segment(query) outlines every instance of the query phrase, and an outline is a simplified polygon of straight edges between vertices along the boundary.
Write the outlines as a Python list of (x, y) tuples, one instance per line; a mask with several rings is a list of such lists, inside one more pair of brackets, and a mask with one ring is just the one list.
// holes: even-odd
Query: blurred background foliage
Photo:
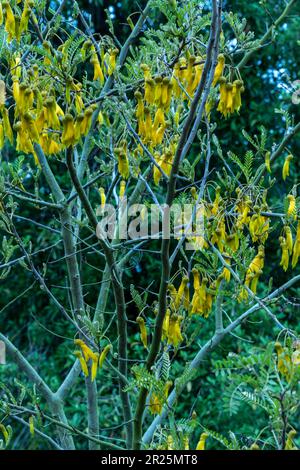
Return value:
[[(298, 2), (291, 15), (279, 28), (275, 40), (255, 54), (241, 73), (246, 89), (240, 114), (226, 120), (218, 119), (217, 134), (225, 153), (230, 149), (240, 155), (250, 148), (241, 131), (243, 127), (250, 135), (258, 134), (261, 125), (267, 129), (269, 149), (280, 140), (285, 128), (284, 117), (274, 111), (282, 107), (290, 112), (297, 123), (300, 119), (300, 107), (292, 104), (292, 82), (300, 78), (300, 7)], [(9, 332), (10, 339), (15, 342), (33, 365), (42, 370), (43, 379), (55, 390), (74, 361), (72, 332), (36, 283), (32, 284), (32, 275), (17, 264), (11, 270), (6, 280), (1, 282), (0, 308), (0, 329)], [(267, 424), (267, 416), (261, 411), (246, 404), (241, 407), (238, 413), (232, 415), (224, 405), (224, 396), (228, 378), (222, 374), (216, 375), (212, 360), (228, 357), (228, 353), (248, 356), (253, 346), (263, 351), (278, 333), (271, 322), (260, 314), (256, 314), (224, 341), (202, 365), (197, 379), (189, 384), (178, 404), (177, 416), (181, 418), (188, 417), (192, 410), (196, 411), (200, 424), (226, 436), (231, 430), (241, 440), (254, 436)], [(77, 0), (88, 22), (96, 33), (103, 35), (110, 33), (105, 15), (110, 15), (118, 41), (122, 44), (131, 30), (127, 18), (134, 20), (146, 1), (119, 0)], [(43, 210), (20, 204), (18, 212), (22, 217), (16, 220), (18, 228), (25, 240), (33, 242), (35, 250), (40, 250), (59, 241), (60, 235), (54, 232), (58, 227), (54, 214), (49, 219), (49, 210), (43, 215)], [(284, 2), (275, 0), (249, 2), (245, 0), (225, 1), (222, 6), (226, 12), (232, 11), (247, 19), (247, 28), (260, 37), (265, 33), (267, 26), (283, 10)], [(150, 290), (157, 288), (160, 269), (159, 254), (146, 254), (132, 259), (123, 282), (128, 286), (127, 301), (131, 301), (129, 286), (134, 283), (146, 288), (149, 282), (148, 272), (155, 281)], [(67, 280), (64, 288), (61, 281), (67, 277), (60, 259), (63, 255), (62, 248), (59, 243), (50, 251), (40, 253), (35, 259), (37, 265), (41, 266), (51, 258), (45, 278), (59, 300), (65, 303)], [(116, 382), (115, 397), (117, 393), (116, 379), (106, 367), (101, 373), (99, 381), (100, 427), (112, 427), (118, 424), (120, 417), (116, 415), (116, 408), (111, 391), (111, 383)], [(278, 266), (280, 257), (279, 244), (269, 242), (267, 247), (264, 277), (266, 292), (270, 281), (275, 286), (280, 285), (290, 277), (290, 272), (285, 273)], [(299, 331), (300, 294), (295, 287), (291, 292), (294, 298), (280, 298), (275, 307), (277, 318)], [(86, 429), (84, 387), (79, 380), (68, 398), (66, 414), (73, 417), (72, 424), (82, 429)], [(297, 184), (300, 171), (300, 140), (298, 135), (289, 147), (295, 157), (293, 161), (291, 175), (287, 182), (276, 182), (272, 204), (274, 208), (282, 206), (282, 200), (287, 191), (285, 185)], [(89, 263), (94, 257), (93, 253), (85, 252), (81, 258), (81, 269), (86, 285), (86, 302), (95, 306), (99, 287), (90, 273)], [(28, 431), (21, 429), (13, 443), (13, 448), (44, 448), (48, 445), (36, 437), (32, 439)], [(185, 361), (189, 361), (193, 358), (198, 346), (204, 343), (211, 333), (211, 325), (201, 319), (201, 330), (198, 341), (180, 353)], [(140, 359), (143, 354), (136, 326), (130, 324), (130, 359)], [(19, 381), (25, 380), (13, 364), (0, 368), (0, 381), (11, 382), (17, 376)], [(226, 310), (235, 317), (243, 309), (227, 297)], [(57, 172), (62, 187), (69, 187), (62, 165), (57, 164)], [(27, 222), (25, 218), (31, 218), (54, 229), (53, 233)], [(22, 181), (25, 188), (33, 192), (35, 183), (29, 175)], [(274, 164), (274, 174), (280, 172), (284, 158), (284, 154)], [(131, 302), (128, 309), (129, 319), (134, 320), (138, 314)], [(172, 371), (172, 380), (183, 371), (179, 363)], [(215, 440), (207, 442), (210, 448), (223, 448)], [(153, 26), (163, 21), (163, 15), (158, 15), (154, 20)], [(222, 163), (214, 162), (222, 172)], [(195, 432), (195, 445), (200, 430)], [(197, 154), (197, 143), (192, 150)], [(41, 188), (45, 192), (49, 191), (46, 186)]]

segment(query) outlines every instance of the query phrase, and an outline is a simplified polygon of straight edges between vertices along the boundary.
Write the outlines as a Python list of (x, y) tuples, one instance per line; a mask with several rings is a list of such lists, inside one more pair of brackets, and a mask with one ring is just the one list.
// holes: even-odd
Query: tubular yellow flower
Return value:
[(25, 4), (21, 17), (19, 29), (19, 35), (20, 35), (24, 32), (26, 32), (28, 28), (28, 24), (31, 12), (31, 9), (28, 4), (29, 2), (25, 3)]
[(175, 305), (176, 311), (180, 306), (181, 304), (184, 299), (184, 295), (188, 282), (188, 277), (186, 276), (185, 275), (182, 279), (181, 283), (178, 290), (175, 301)]
[(80, 347), (84, 358), (86, 362), (90, 359), (92, 360), (96, 360), (96, 356), (94, 352), (85, 344), (83, 340), (77, 339), (75, 339), (73, 343)]
[(124, 197), (126, 188), (126, 181), (122, 180), (120, 183), (120, 187), (119, 198), (121, 201)]
[(34, 422), (34, 418), (35, 417), (31, 416), (29, 418), (29, 430), (31, 435), (34, 436), (35, 432)]
[(235, 80), (233, 83), (232, 96), (233, 94), (233, 108), (232, 112), (237, 111), (235, 112), (239, 112), (240, 109), (242, 104), (241, 99), (241, 93), (243, 90), (243, 82), (240, 80)]
[(82, 123), (84, 119), (84, 115), (83, 113), (76, 115), (76, 119), (74, 125), (74, 136), (76, 141), (79, 141), (81, 137), (82, 133), (81, 128), (82, 130)]
[(154, 100), (155, 104), (158, 106), (160, 106), (161, 102), (162, 90), (162, 83), (163, 79), (161, 76), (157, 76), (154, 80), (155, 81)]
[(293, 248), (293, 238), (291, 228), (289, 226), (285, 226), (284, 229), (285, 237), (288, 250), (290, 255), (292, 254)]
[(94, 356), (92, 360), (91, 373), (91, 381), (92, 383), (95, 379), (97, 374), (99, 358), (99, 354), (98, 353), (94, 353)]
[(198, 442), (197, 447), (196, 445), (196, 450), (205, 450), (205, 444), (208, 437), (209, 437), (207, 433), (202, 433)]
[(164, 77), (162, 82), (161, 99), (161, 103), (162, 107), (166, 108), (169, 100), (169, 95), (168, 97), (169, 89), (170, 80), (168, 77)]
[(213, 86), (215, 86), (218, 82), (220, 78), (223, 74), (225, 62), (225, 58), (223, 54), (219, 54), (218, 58), (218, 62), (215, 70), (213, 82)]
[(195, 74), (195, 70), (194, 66), (196, 59), (196, 57), (192, 55), (188, 58), (186, 73), (185, 75), (186, 81), (186, 89), (189, 95), (191, 96), (192, 94), (192, 87), (194, 79)]
[[(226, 282), (230, 282), (231, 277), (231, 273), (229, 269), (226, 267), (224, 267), (224, 268), (221, 275), (222, 277)], [(223, 256), (227, 264), (230, 265), (231, 261), (230, 256), (225, 253), (224, 252)]]
[(141, 64), (140, 67), (142, 70), (144, 74), (144, 78), (146, 81), (146, 79), (151, 77), (150, 68), (147, 64)]
[(136, 320), (139, 325), (140, 329), (140, 337), (143, 344), (146, 349), (147, 347), (147, 331), (144, 319), (143, 318), (139, 316)]
[(291, 195), (289, 195), (287, 196), (288, 204), (287, 215), (294, 218), (295, 221), (297, 219), (296, 206), (296, 201), (295, 196)]
[(170, 297), (170, 307), (172, 311), (175, 311), (175, 300), (177, 295), (177, 291), (174, 285), (170, 284), (168, 286), (168, 293)]
[(271, 153), (268, 151), (267, 153), (266, 151), (265, 158), (265, 165), (268, 172), (271, 173), (270, 161), (270, 157)]
[(195, 69), (195, 73), (193, 82), (191, 88), (191, 95), (192, 97), (194, 93), (200, 82), (204, 66), (204, 62), (203, 64), (198, 63), (202, 60), (201, 56), (197, 56), (196, 59), (196, 63), (197, 63), (194, 68)]
[(183, 317), (176, 314), (174, 314), (170, 316), (170, 317), (168, 333), (168, 344), (172, 344), (176, 349), (178, 345), (179, 345), (179, 343), (183, 341), (183, 339), (180, 328)]
[(134, 95), (137, 101), (136, 116), (136, 117), (139, 121), (140, 119), (143, 120), (144, 118), (144, 104), (142, 94), (138, 91), (136, 91)]
[(281, 343), (277, 341), (274, 346), (277, 356), (277, 367), (280, 374), (284, 376), (286, 380), (290, 380), (292, 369), (292, 365), (291, 358), (289, 354), (289, 351), (281, 345)]
[(102, 367), (106, 358), (108, 354), (112, 348), (112, 345), (110, 344), (108, 344), (102, 351), (100, 355), (99, 362), (99, 368), (103, 368)]
[(15, 17), (10, 5), (9, 1), (4, 1), (3, 0), (2, 5), (5, 11), (5, 29), (8, 35), (8, 41), (10, 42), (16, 35), (16, 26)]
[(106, 197), (104, 188), (100, 187), (99, 190), (100, 197), (101, 203), (101, 209), (104, 209), (106, 202)]
[(80, 363), (83, 374), (84, 374), (87, 378), (89, 374), (88, 370), (88, 367), (86, 362), (80, 351), (75, 351), (74, 354), (76, 356)]
[(226, 86), (226, 92), (227, 90), (226, 97), (226, 106), (225, 117), (229, 115), (227, 114), (233, 113), (234, 110), (233, 105), (233, 84), (231, 83), (227, 83)]
[(19, 87), (19, 80), (17, 76), (13, 76), (12, 78), (13, 84), (13, 88), (12, 86), (13, 91), (13, 95), (16, 105), (19, 106), (19, 96), (20, 92)]
[(153, 79), (151, 78), (147, 78), (145, 81), (145, 85), (144, 100), (149, 104), (154, 104), (155, 90), (155, 83)]
[(51, 65), (52, 60), (50, 56), (51, 56), (51, 45), (48, 41), (44, 41), (43, 44), (44, 50), (45, 48), (46, 53), (44, 57), (44, 61), (43, 62), (45, 66)]
[(5, 107), (1, 109), (3, 121), (3, 128), (5, 137), (8, 139), (11, 144), (13, 144), (13, 132), (11, 127), (9, 118), (8, 111)]
[(45, 109), (45, 117), (47, 122), (47, 126), (52, 129), (56, 130), (60, 129), (60, 122), (58, 116), (60, 114), (64, 115), (61, 109), (57, 104), (55, 99), (52, 95), (52, 97), (47, 98), (44, 103)]
[(162, 332), (162, 340), (163, 342), (166, 338), (167, 340), (168, 334), (170, 321), (170, 317), (171, 313), (169, 308), (168, 310), (167, 308), (163, 323)]
[(163, 110), (160, 108), (158, 108), (155, 115), (154, 120), (153, 127), (154, 132), (156, 132), (159, 126), (160, 125), (165, 126), (165, 119)]
[(294, 244), (292, 262), (292, 268), (295, 268), (296, 264), (297, 265), (300, 254), (300, 220), (298, 223), (297, 230), (296, 239)]
[(280, 265), (282, 267), (284, 271), (287, 271), (289, 263), (289, 252), (286, 241), (284, 237), (280, 237), (280, 244), (282, 251), (282, 255)]
[(119, 51), (116, 47), (115, 49), (111, 50), (109, 55), (108, 58), (108, 75), (112, 75), (116, 68), (116, 58)]
[(263, 246), (259, 246), (257, 255), (255, 257), (251, 262), (248, 268), (247, 273), (252, 273), (256, 274), (260, 271), (263, 270), (264, 264), (264, 256), (265, 258), (264, 248)]
[(233, 252), (235, 252), (238, 250), (239, 246), (239, 240), (238, 233), (234, 233), (234, 234), (227, 235), (226, 239), (226, 243)]
[(129, 164), (126, 152), (127, 151), (122, 148), (117, 148), (116, 147), (115, 152), (118, 158), (118, 170), (120, 174), (124, 180), (127, 180), (129, 176)]
[(96, 54), (94, 54), (91, 59), (90, 61), (94, 68), (94, 74), (93, 79), (94, 81), (99, 80), (101, 85), (103, 85), (104, 81), (104, 76), (100, 63)]
[(293, 158), (293, 155), (289, 154), (286, 158), (283, 166), (282, 173), (282, 177), (284, 181), (286, 180), (287, 176), (289, 176), (290, 167), (290, 163)]
[(26, 112), (23, 116), (21, 121), (24, 128), (28, 133), (29, 137), (31, 138), (33, 142), (39, 142), (39, 133), (36, 127), (35, 121), (33, 116), (30, 112)]
[(86, 109), (84, 113), (84, 117), (81, 124), (81, 134), (85, 136), (87, 135), (90, 129), (92, 121), (93, 109), (94, 108), (90, 107)]
[(74, 122), (73, 118), (71, 114), (66, 114), (63, 121), (62, 143), (67, 147), (74, 145), (76, 143), (75, 132)]
[(226, 116), (226, 112), (227, 94), (227, 82), (225, 77), (221, 76), (219, 80), (220, 88), (220, 98), (219, 103), (217, 109), (219, 111), (225, 116)]

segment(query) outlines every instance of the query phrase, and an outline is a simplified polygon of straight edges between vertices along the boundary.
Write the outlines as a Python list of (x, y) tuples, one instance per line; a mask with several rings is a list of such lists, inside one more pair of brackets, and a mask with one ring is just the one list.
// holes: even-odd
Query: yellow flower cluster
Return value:
[(190, 313), (200, 315), (206, 318), (208, 317), (210, 312), (211, 312), (214, 295), (211, 292), (216, 290), (216, 286), (214, 283), (211, 287), (211, 289), (208, 288), (208, 280), (205, 276), (200, 281), (200, 272), (195, 268), (192, 270), (194, 283), (193, 282), (194, 292), (192, 299)]
[(219, 80), (220, 88), (220, 96), (219, 103), (217, 109), (226, 119), (229, 115), (239, 111), (241, 107), (241, 94), (244, 90), (243, 82), (240, 80), (236, 80), (232, 83), (227, 81), (223, 75)]
[(287, 381), (291, 380), (295, 372), (300, 370), (300, 346), (298, 342), (294, 345), (294, 350), (291, 352), (288, 347), (283, 347), (280, 342), (277, 341), (274, 346), (275, 346), (275, 350), (277, 355), (277, 367), (279, 372)]
[(73, 353), (78, 359), (80, 363), (83, 372), (86, 377), (90, 376), (89, 375), (89, 371), (88, 364), (91, 363), (91, 381), (93, 382), (96, 378), (98, 367), (101, 369), (109, 351), (110, 351), (112, 347), (109, 343), (102, 351), (101, 354), (93, 352), (84, 342), (83, 340), (77, 339), (74, 341), (75, 345), (79, 346), (81, 350), (77, 350)]
[(163, 393), (154, 392), (154, 391), (151, 393), (149, 401), (149, 409), (152, 415), (153, 414), (161, 414), (162, 408), (168, 397), (169, 392), (170, 388), (172, 385), (172, 381), (167, 381), (164, 387)]
[(34, 4), (34, 0), (25, 0), (23, 10), (21, 16), (13, 11), (10, 1), (3, 1), (0, 4), (0, 25), (5, 21), (5, 29), (7, 36), (8, 42), (11, 42), (14, 38), (18, 42), (20, 42), (21, 36), (23, 33), (27, 32), (30, 16), (32, 16), (33, 20), (36, 20), (35, 16), (32, 10)]
[[(245, 279), (245, 286), (251, 290), (256, 295), (257, 289), (258, 281), (263, 272), (265, 257), (265, 251), (262, 245), (258, 247), (258, 252), (254, 258), (251, 262), (246, 272)], [(244, 301), (248, 299), (248, 290), (242, 287), (239, 294), (238, 299), (239, 302)]]

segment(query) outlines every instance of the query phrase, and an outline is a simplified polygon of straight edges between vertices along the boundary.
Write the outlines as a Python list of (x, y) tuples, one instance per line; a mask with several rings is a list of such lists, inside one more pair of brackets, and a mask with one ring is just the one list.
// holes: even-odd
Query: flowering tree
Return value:
[[(128, 39), (121, 45), (112, 20), (108, 15), (109, 35), (97, 36), (77, 2), (61, 1), (56, 11), (46, 1), (18, 0), (0, 2), (1, 44), (0, 123), (1, 172), (0, 177), (0, 215), (3, 234), (1, 276), (5, 286), (13, 272), (23, 270), (32, 282), (22, 294), (34, 304), (41, 295), (51, 314), (41, 334), (56, 337), (60, 354), (49, 373), (47, 358), (27, 357), (1, 320), (0, 339), (7, 353), (7, 365), (1, 365), (1, 417), (2, 447), (9, 447), (14, 440), (14, 429), (28, 427), (33, 439), (40, 439), (52, 448), (129, 449), (153, 448), (172, 449), (204, 448), (208, 435), (228, 448), (294, 448), (295, 420), (298, 410), (295, 397), (299, 376), (300, 350), (296, 332), (286, 319), (278, 318), (277, 302), (283, 294), (289, 296), (300, 278), (296, 271), (300, 254), (300, 227), (296, 185), (289, 184), (294, 160), (292, 147), (300, 126), (282, 109), (287, 126), (280, 141), (274, 142), (264, 127), (248, 132), (241, 128), (246, 146), (237, 154), (230, 149), (225, 156), (219, 127), (240, 113), (247, 87), (247, 65), (276, 39), (278, 28), (289, 16), (298, 2), (291, 0), (270, 23), (263, 37), (255, 37), (237, 12), (222, 11), (221, 0), (207, 2), (150, 0), (141, 11), (128, 17)], [(199, 369), (221, 343), (236, 340), (234, 333), (257, 313), (275, 326), (274, 341), (263, 353), (216, 361), (216, 368), (234, 375), (230, 376), (241, 397), (264, 409), (271, 424), (247, 443), (226, 439), (197, 418), (191, 398), (184, 398), (189, 409), (187, 415), (176, 415), (179, 399), (192, 381), (197, 381)], [(290, 272), (288, 280), (280, 285), (268, 283), (266, 252), (271, 239), (281, 248), (272, 267)], [(132, 259), (142, 260), (147, 283), (130, 282)], [(277, 203), (275, 180), (285, 181), (286, 197)], [(70, 413), (68, 404), (76, 387), (81, 391), (78, 407)], [(12, 362), (17, 365), (15, 382), (7, 374)], [(30, 225), (31, 233), (19, 229), (20, 219)], [(104, 389), (111, 406), (102, 407)], [(42, 230), (42, 236), (32, 236), (32, 230)], [(160, 259), (154, 270), (151, 259)], [(28, 311), (27, 322), (36, 321)], [(42, 311), (36, 314), (42, 323)], [(241, 382), (249, 389), (241, 391)]]

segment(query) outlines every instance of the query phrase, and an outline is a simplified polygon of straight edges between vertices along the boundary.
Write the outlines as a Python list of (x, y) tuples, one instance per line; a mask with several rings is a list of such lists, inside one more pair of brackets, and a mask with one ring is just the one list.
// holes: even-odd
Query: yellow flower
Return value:
[(63, 113), (61, 109), (57, 104), (55, 99), (52, 95), (52, 97), (47, 98), (44, 103), (45, 109), (45, 117), (47, 124), (48, 127), (52, 129), (56, 130), (60, 129), (60, 122), (58, 117), (58, 113), (63, 115)]
[(104, 77), (102, 69), (100, 63), (96, 54), (94, 54), (91, 59), (90, 61), (94, 68), (94, 74), (93, 79), (94, 81), (99, 80), (101, 85), (103, 85), (104, 81)]
[(270, 157), (271, 153), (269, 151), (265, 153), (265, 165), (268, 172), (271, 173), (270, 161)]
[(84, 374), (87, 378), (89, 374), (88, 370), (88, 367), (86, 362), (80, 351), (75, 351), (74, 354), (78, 359), (80, 363), (83, 374)]
[[(227, 282), (230, 282), (231, 274), (230, 270), (226, 267), (224, 267), (224, 268), (221, 275), (223, 279)], [(229, 266), (231, 261), (229, 256), (225, 253), (224, 252), (223, 256), (227, 264), (228, 264)]]
[(5, 29), (8, 34), (8, 41), (10, 42), (16, 35), (16, 24), (14, 15), (9, 2), (8, 1), (4, 1), (3, 0), (2, 5), (5, 10), (5, 14), (6, 18), (5, 23)]
[(281, 259), (280, 266), (282, 266), (284, 271), (287, 271), (289, 263), (289, 252), (286, 241), (284, 237), (280, 237), (280, 244), (282, 251), (282, 255)]
[(291, 195), (288, 195), (287, 198), (289, 204), (288, 205), (287, 214), (288, 216), (292, 216), (294, 219), (295, 220), (297, 219), (296, 206), (296, 201), (295, 196)]
[(183, 339), (180, 328), (183, 317), (176, 314), (172, 314), (170, 318), (169, 324), (168, 335), (168, 339), (167, 343), (172, 345), (176, 348)]
[(106, 202), (106, 197), (104, 188), (100, 187), (99, 190), (100, 197), (101, 201), (101, 209), (104, 209)]
[(162, 330), (162, 340), (163, 342), (166, 338), (167, 340), (168, 334), (170, 321), (170, 317), (171, 313), (169, 308), (168, 310), (167, 308), (163, 323)]
[(97, 374), (99, 358), (99, 354), (98, 353), (94, 353), (94, 356), (92, 360), (91, 373), (91, 381), (92, 383), (95, 379)]
[(117, 148), (116, 147), (115, 152), (118, 158), (118, 170), (120, 174), (124, 180), (127, 180), (129, 176), (129, 164), (126, 152), (126, 150), (122, 148)]
[(234, 111), (238, 112), (240, 109), (242, 104), (241, 101), (241, 94), (244, 89), (243, 86), (243, 82), (240, 80), (235, 80), (233, 83), (232, 96), (233, 94), (233, 113)]
[(1, 113), (2, 111), (3, 124), (3, 128), (5, 137), (6, 137), (12, 145), (13, 142), (13, 134), (9, 118), (8, 111), (6, 108), (2, 108)]
[(205, 450), (205, 444), (208, 437), (209, 437), (207, 433), (202, 433), (198, 442), (197, 447), (196, 445), (196, 450)]
[(297, 229), (296, 239), (294, 244), (292, 262), (292, 268), (293, 268), (297, 265), (300, 254), (300, 222), (298, 222)]
[(85, 136), (86, 136), (90, 129), (92, 121), (93, 109), (94, 108), (90, 107), (86, 109), (84, 113), (84, 117), (81, 123), (81, 134)]
[(291, 228), (289, 226), (285, 226), (284, 229), (286, 242), (289, 253), (291, 256), (293, 249), (293, 240)]
[(107, 356), (107, 355), (112, 348), (112, 345), (110, 344), (108, 344), (102, 351), (100, 355), (99, 362), (99, 367), (102, 368), (104, 362)]
[(145, 81), (145, 89), (144, 98), (146, 102), (150, 104), (154, 104), (155, 92), (155, 83), (153, 79), (151, 78), (147, 78)]
[[(168, 176), (170, 175), (172, 167), (173, 154), (169, 151), (168, 151), (161, 156), (155, 155), (157, 163), (164, 173)], [(153, 177), (155, 185), (158, 185), (162, 175), (161, 171), (155, 165), (153, 168)]]
[(293, 158), (293, 157), (290, 153), (286, 158), (283, 167), (282, 172), (282, 176), (283, 180), (286, 180), (287, 176), (289, 176), (290, 167), (290, 163)]
[(36, 127), (35, 121), (31, 113), (27, 112), (26, 112), (22, 118), (22, 124), (24, 128), (28, 133), (29, 137), (31, 138), (33, 142), (39, 142), (39, 133)]
[(28, 28), (28, 24), (31, 12), (31, 7), (30, 9), (29, 3), (33, 3), (31, 2), (25, 2), (24, 8), (22, 13), (20, 22), (19, 31), (19, 35), (20, 35), (24, 32), (26, 32)]
[(185, 275), (182, 279), (181, 283), (178, 290), (175, 301), (175, 306), (176, 310), (179, 308), (184, 298), (185, 289), (186, 289), (188, 282), (188, 277), (186, 276)]
[(213, 86), (215, 86), (218, 82), (220, 78), (223, 74), (224, 67), (225, 63), (225, 58), (223, 54), (219, 54), (218, 58), (218, 62), (216, 67), (215, 70), (213, 82)]
[(96, 354), (85, 344), (83, 340), (78, 339), (74, 339), (74, 344), (78, 345), (81, 348), (82, 352), (83, 355), (86, 362), (90, 359), (94, 361), (96, 360)]
[(280, 374), (284, 376), (287, 380), (290, 380), (292, 371), (292, 365), (291, 358), (287, 349), (288, 348), (283, 348), (280, 342), (276, 342), (274, 346), (277, 356), (277, 367)]
[(32, 416), (31, 416), (29, 418), (29, 427), (30, 433), (33, 437), (35, 433), (34, 421), (34, 417)]
[(170, 387), (172, 386), (172, 382), (171, 381), (167, 381), (164, 387), (164, 391), (163, 394), (159, 393), (152, 392), (150, 396), (149, 405), (149, 409), (152, 414), (161, 414), (164, 402), (165, 402), (168, 397)]
[(67, 147), (74, 145), (76, 143), (75, 132), (74, 122), (73, 118), (71, 114), (66, 114), (63, 121), (62, 143)]
[(140, 334), (141, 340), (145, 348), (147, 348), (147, 331), (144, 319), (143, 318), (139, 316), (136, 320), (139, 325), (140, 329)]
[(124, 197), (126, 188), (126, 181), (122, 180), (120, 183), (120, 188), (119, 197), (121, 201)]
[(116, 66), (116, 58), (119, 51), (116, 47), (115, 49), (111, 50), (111, 51), (108, 58), (108, 75), (112, 75), (115, 70)]

